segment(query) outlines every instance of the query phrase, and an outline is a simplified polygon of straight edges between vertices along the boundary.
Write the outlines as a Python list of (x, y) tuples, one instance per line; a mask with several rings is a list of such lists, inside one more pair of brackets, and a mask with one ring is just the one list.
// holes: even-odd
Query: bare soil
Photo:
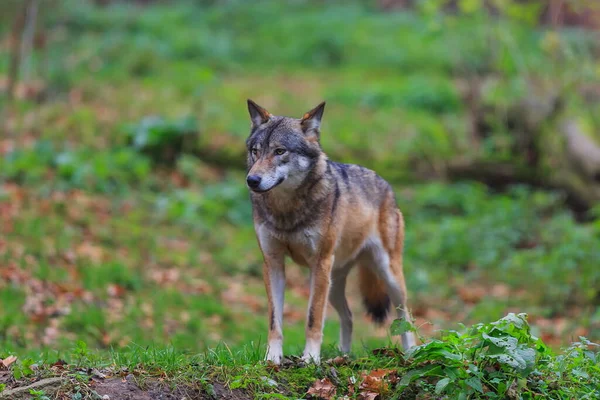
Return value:
[(93, 389), (101, 396), (108, 395), (110, 400), (180, 400), (184, 399), (189, 400), (220, 399), (245, 400), (253, 398), (249, 394), (242, 390), (230, 390), (222, 384), (217, 382), (213, 383), (214, 397), (198, 389), (186, 386), (182, 386), (170, 387), (166, 384), (161, 383), (157, 381), (146, 381), (140, 386), (131, 375), (124, 379), (118, 378), (111, 378), (95, 384)]

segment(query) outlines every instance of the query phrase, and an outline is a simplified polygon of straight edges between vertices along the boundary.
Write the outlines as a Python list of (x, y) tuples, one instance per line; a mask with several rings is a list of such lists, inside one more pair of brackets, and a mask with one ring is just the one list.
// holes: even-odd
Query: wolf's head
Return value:
[(248, 99), (248, 108), (251, 119), (251, 133), (246, 142), (248, 151), (247, 158), (248, 169), (247, 184), (252, 191), (259, 193), (267, 192), (277, 187), (282, 190), (291, 191), (301, 186), (309, 173), (314, 168), (322, 153), (319, 142), (320, 124), (326, 102), (320, 104), (299, 119), (272, 115), (266, 110)]

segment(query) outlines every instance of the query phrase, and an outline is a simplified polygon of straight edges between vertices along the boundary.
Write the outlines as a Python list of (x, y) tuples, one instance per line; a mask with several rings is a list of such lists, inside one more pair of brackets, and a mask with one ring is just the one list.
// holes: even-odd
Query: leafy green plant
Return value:
[(216, 184), (206, 185), (201, 192), (194, 190), (180, 189), (167, 196), (162, 196), (157, 199), (157, 207), (160, 212), (167, 217), (193, 224), (199, 222), (206, 227), (211, 227), (220, 221), (226, 221), (235, 225), (248, 225), (251, 218), (251, 211), (246, 188), (233, 178)]
[(80, 366), (87, 362), (89, 353), (87, 343), (79, 339), (76, 343), (71, 352), (71, 356), (76, 363), (76, 365)]
[[(401, 393), (412, 384), (433, 392), (437, 395), (446, 395), (452, 398), (487, 398), (502, 399), (508, 397), (522, 396), (549, 395), (554, 392), (565, 393), (572, 392), (583, 393), (578, 386), (585, 379), (597, 382), (600, 377), (600, 365), (591, 347), (599, 346), (584, 339), (567, 350), (565, 355), (555, 356), (549, 348), (539, 339), (531, 334), (526, 314), (510, 314), (493, 323), (481, 323), (461, 331), (443, 331), (441, 339), (429, 341), (408, 351), (404, 357), (413, 365), (400, 380), (398, 389)], [(395, 330), (402, 326), (402, 331), (410, 328), (403, 320), (391, 327)], [(554, 380), (559, 376), (566, 387), (555, 385)], [(436, 386), (418, 385), (424, 382), (431, 382)], [(600, 394), (598, 387), (589, 393)], [(591, 386), (586, 382), (583, 386), (588, 390)]]
[(40, 390), (30, 389), (29, 393), (33, 396), (33, 399), (38, 400), (50, 400), (50, 397), (47, 396), (44, 390)]
[(2, 177), (29, 183), (35, 183), (45, 178), (48, 173), (48, 168), (53, 162), (56, 155), (54, 147), (50, 141), (42, 140), (35, 143), (34, 147), (13, 150), (0, 159), (0, 173)]
[(12, 365), (12, 372), (14, 379), (18, 380), (25, 377), (32, 375), (35, 371), (31, 367), (35, 364), (34, 359), (28, 358), (21, 360), (17, 361), (16, 363)]
[(149, 160), (129, 149), (117, 149), (92, 153), (84, 150), (77, 152), (64, 152), (59, 154), (56, 159), (57, 172), (60, 178), (64, 179), (69, 185), (107, 192), (118, 190), (124, 186), (145, 180), (150, 175), (150, 167)]
[(127, 138), (130, 145), (137, 150), (151, 157), (154, 162), (172, 164), (182, 152), (192, 150), (198, 135), (198, 122), (192, 117), (187, 117), (177, 120), (169, 121), (157, 116), (144, 117), (138, 124), (129, 125), (126, 129)]
[[(50, 142), (41, 141), (31, 148), (16, 150), (9, 153), (4, 159), (0, 159), (0, 177), (26, 183), (37, 184), (43, 183), (60, 187), (68, 187), (84, 188), (96, 191), (107, 192), (117, 191), (125, 187), (145, 180), (149, 177), (150, 169), (150, 162), (146, 157), (131, 149), (126, 148), (100, 151), (95, 151), (88, 149), (81, 149), (73, 151), (58, 151)], [(48, 177), (57, 176), (57, 180), (48, 182)]]

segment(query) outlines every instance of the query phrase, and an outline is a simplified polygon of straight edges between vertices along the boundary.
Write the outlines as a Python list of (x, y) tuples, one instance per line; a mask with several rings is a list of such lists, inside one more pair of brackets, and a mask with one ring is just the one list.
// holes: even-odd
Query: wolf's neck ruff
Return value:
[(328, 215), (332, 196), (335, 192), (335, 186), (330, 179), (331, 169), (326, 157), (323, 153), (316, 162), (314, 167), (307, 175), (301, 186), (289, 193), (278, 190), (274, 190), (263, 194), (252, 194), (252, 200), (259, 216), (269, 228), (284, 233), (293, 233), (313, 225)]

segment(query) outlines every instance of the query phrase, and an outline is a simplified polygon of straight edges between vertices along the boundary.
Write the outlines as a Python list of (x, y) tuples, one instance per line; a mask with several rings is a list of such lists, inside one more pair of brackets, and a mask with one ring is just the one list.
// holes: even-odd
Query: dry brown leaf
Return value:
[(95, 263), (101, 263), (104, 255), (104, 249), (101, 247), (94, 244), (87, 242), (80, 244), (76, 250), (77, 255), (82, 258), (88, 259)]
[(362, 400), (376, 400), (379, 395), (379, 394), (374, 392), (366, 391), (367, 392), (362, 392), (360, 393), (358, 398)]
[(320, 399), (329, 400), (333, 398), (336, 394), (336, 388), (328, 378), (323, 378), (325, 379), (317, 380), (314, 382), (312, 387), (308, 390), (307, 394)]
[(372, 373), (368, 374), (372, 377), (378, 378), (382, 378), (391, 373), (396, 371), (390, 369), (377, 369), (370, 372)]
[(114, 297), (123, 297), (126, 293), (126, 288), (120, 285), (116, 284), (109, 284), (107, 288), (107, 292), (109, 296)]
[(364, 376), (364, 379), (360, 386), (360, 391), (373, 391), (379, 393), (386, 390), (388, 384), (380, 378), (371, 376), (367, 375), (369, 376)]
[(17, 357), (13, 355), (11, 355), (1, 361), (1, 363), (5, 366), (3, 367), (8, 367), (17, 360)]
[(349, 395), (354, 395), (355, 390), (355, 386), (356, 380), (354, 376), (352, 376), (348, 378), (348, 391)]
[(363, 373), (362, 377), (363, 379), (360, 385), (360, 389), (361, 393), (368, 393), (373, 392), (379, 394), (386, 392), (388, 389), (388, 381), (383, 379), (385, 377), (389, 375), (391, 376), (396, 374), (396, 371), (391, 369), (378, 369), (371, 371), (368, 375)]
[(388, 357), (395, 357), (401, 354), (401, 351), (397, 348), (378, 348), (371, 351), (375, 355), (382, 355)]
[(51, 365), (51, 367), (52, 369), (63, 370), (65, 369), (67, 364), (64, 360), (60, 359)]
[(350, 359), (346, 356), (338, 356), (329, 361), (332, 364), (338, 366), (344, 365), (348, 364), (349, 360)]

